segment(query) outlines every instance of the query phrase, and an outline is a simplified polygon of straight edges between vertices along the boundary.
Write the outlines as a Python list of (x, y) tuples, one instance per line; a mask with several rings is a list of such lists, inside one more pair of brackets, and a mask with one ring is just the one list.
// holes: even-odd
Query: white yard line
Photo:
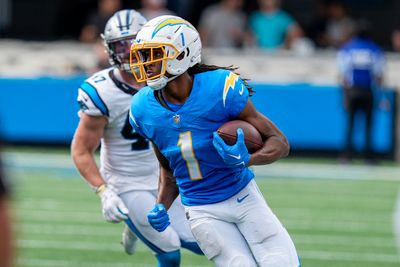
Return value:
[[(398, 255), (382, 253), (365, 253), (343, 252), (339, 251), (335, 252), (318, 251), (310, 250), (300, 250), (299, 253), (300, 259), (320, 260), (327, 261), (351, 261), (356, 262), (379, 263), (400, 263), (400, 259)], [(94, 262), (92, 261), (88, 262), (80, 260), (79, 262), (70, 260), (67, 261), (63, 260), (57, 260), (37, 259), (27, 258), (25, 259), (19, 259), (19, 263), (25, 266), (40, 266), (44, 267), (49, 266), (56, 266), (60, 267), (69, 266), (77, 267), (81, 266), (90, 267), (107, 267), (111, 265), (103, 262)], [(112, 265), (113, 267), (128, 266), (124, 263), (120, 262), (113, 262)], [(55, 242), (51, 242), (51, 247), (41, 247), (35, 246), (35, 248), (58, 249), (53, 246)], [(196, 265), (185, 265), (188, 267), (196, 267)], [(109, 247), (107, 251), (115, 251)], [(86, 248), (82, 248), (86, 250), (91, 250)], [(142, 266), (136, 264), (134, 266)], [(102, 249), (98, 249), (99, 251)]]
[(254, 167), (256, 175), (271, 177), (299, 178), (308, 179), (306, 178), (314, 179), (323, 178), (327, 179), (354, 180), (390, 181), (400, 181), (400, 167), (376, 166), (350, 165), (328, 164), (324, 163), (320, 164), (312, 163), (307, 163), (277, 162), (269, 165), (259, 166)]
[[(369, 222), (353, 220), (355, 221), (348, 220), (344, 221), (339, 218), (337, 220), (320, 218), (320, 219), (311, 221), (306, 218), (285, 218), (284, 221), (285, 225), (292, 229), (328, 229), (340, 231), (345, 231), (360, 232), (369, 231), (377, 233), (387, 233), (391, 231), (392, 225), (390, 221), (384, 222)], [(25, 211), (23, 215), (25, 223), (32, 222), (51, 222), (65, 224), (93, 223), (94, 222), (99, 223), (104, 222), (100, 213), (83, 213), (63, 212), (45, 211), (33, 210), (31, 211)]]
[(22, 233), (27, 234), (42, 234), (58, 236), (70, 236), (74, 235), (79, 236), (107, 237), (119, 235), (123, 230), (124, 223), (116, 226), (108, 225), (104, 221), (104, 226), (87, 226), (85, 225), (78, 227), (75, 225), (62, 225), (37, 223), (24, 223), (21, 227)]
[(314, 251), (299, 251), (300, 259), (304, 258), (308, 259), (317, 260), (330, 261), (339, 262), (343, 261), (375, 263), (400, 263), (400, 259), (398, 255), (391, 254), (377, 253), (364, 253), (342, 252), (336, 252)]
[(291, 234), (295, 244), (328, 245), (334, 245), (341, 248), (348, 247), (365, 247), (369, 248), (373, 247), (376, 248), (392, 248), (393, 246), (390, 238), (375, 237), (363, 236), (360, 235), (354, 236), (332, 234), (320, 235), (296, 234)]
[(96, 242), (78, 241), (80, 240), (74, 241), (64, 241), (60, 242), (56, 241), (40, 240), (25, 240), (27, 239), (21, 240), (21, 239), (17, 241), (18, 247), (22, 248), (37, 249), (66, 250), (92, 251), (107, 251), (122, 252), (123, 250), (122, 246), (116, 243), (114, 244), (111, 242)]
[[(125, 263), (115, 262), (111, 263), (97, 262), (81, 260), (77, 261), (69, 260), (54, 260), (46, 259), (28, 258), (18, 259), (18, 264), (21, 266), (29, 266), (52, 267), (56, 267), (54, 266), (61, 267), (110, 267), (111, 265), (114, 267), (132, 267), (132, 263)], [(148, 264), (139, 264), (135, 263), (135, 266), (140, 267), (148, 267)]]
[[(29, 266), (52, 267), (96, 267), (133, 267), (131, 266), (140, 267), (149, 267), (149, 264), (140, 264), (131, 262), (127, 263), (113, 261), (112, 263), (98, 262), (89, 261), (81, 260), (78, 261), (74, 260), (52, 260), (48, 259), (28, 258), (18, 259), (18, 264), (22, 266)], [(201, 267), (205, 265), (184, 265), (190, 267)]]
[(74, 166), (70, 155), (64, 154), (50, 154), (40, 153), (18, 152), (4, 152), (2, 157), (3, 157), (6, 164), (10, 164), (11, 166), (20, 167), (43, 167), (64, 168), (70, 168)]
[[(269, 165), (259, 166), (253, 167), (258, 176), (274, 177), (278, 178), (281, 177), (290, 178), (333, 179), (387, 181), (400, 181), (400, 167), (382, 166), (347, 165), (320, 163), (308, 163), (284, 161), (280, 161)], [(76, 171), (69, 155), (20, 152), (5, 152), (3, 157), (7, 165), (16, 169), (33, 168), (56, 169)]]
[[(23, 225), (21, 233), (46, 235), (59, 236), (79, 236), (102, 237), (106, 238), (113, 237), (119, 237), (123, 226), (110, 228), (105, 225), (104, 227), (91, 227), (87, 226), (77, 227), (69, 225), (56, 226), (52, 224), (43, 225), (27, 223)], [(328, 245), (335, 245), (343, 247), (351, 246), (364, 247), (371, 247), (371, 243), (375, 247), (392, 247), (393, 245), (390, 239), (381, 237), (357, 236), (337, 235), (339, 234), (331, 235), (328, 234), (324, 235), (292, 234), (295, 243)]]

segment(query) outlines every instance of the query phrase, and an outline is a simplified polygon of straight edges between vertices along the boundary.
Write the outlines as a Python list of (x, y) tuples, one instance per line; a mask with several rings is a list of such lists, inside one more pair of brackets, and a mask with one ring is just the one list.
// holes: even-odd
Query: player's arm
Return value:
[(94, 157), (94, 152), (99, 145), (104, 133), (104, 129), (107, 123), (107, 118), (103, 116), (92, 116), (82, 113), (79, 124), (76, 130), (71, 147), (71, 152), (74, 163), (79, 172), (84, 178), (94, 189), (99, 187), (106, 183), (101, 176)]
[(148, 221), (153, 228), (159, 232), (163, 232), (170, 224), (170, 220), (167, 211), (174, 201), (178, 195), (179, 191), (175, 181), (172, 171), (169, 166), (168, 161), (162, 154), (155, 144), (153, 144), (154, 150), (157, 157), (160, 163), (160, 172), (159, 187), (159, 191), (156, 204), (153, 208), (147, 215)]
[(0, 164), (0, 234), (0, 266), (8, 267), (12, 266), (13, 252), (13, 233), (10, 210), (10, 206), (9, 193), (6, 187), (3, 182), (3, 177), (1, 167), (1, 161)]
[(10, 204), (8, 198), (2, 195), (0, 191), (0, 228), (1, 232), (0, 241), (0, 266), (4, 266), (7, 267), (12, 265), (13, 248), (12, 233), (12, 228), (10, 210)]
[(92, 116), (82, 113), (79, 124), (72, 142), (71, 151), (73, 160), (77, 168), (86, 181), (95, 189), (101, 200), (102, 206), (102, 212), (106, 221), (111, 222), (119, 222), (127, 219), (128, 210), (118, 195), (111, 189), (107, 187), (105, 182), (100, 173), (94, 158), (94, 151), (99, 145), (101, 139), (104, 133), (104, 129), (108, 121), (106, 117), (102, 116)]
[(171, 206), (173, 202), (179, 194), (179, 190), (177, 185), (176, 180), (171, 169), (170, 169), (168, 160), (164, 157), (158, 148), (155, 144), (153, 144), (154, 150), (157, 157), (160, 163), (160, 170), (159, 187), (159, 191), (157, 199), (157, 203), (162, 203), (167, 210)]
[(284, 135), (268, 118), (256, 110), (254, 106), (250, 100), (248, 100), (246, 105), (242, 112), (240, 113), (238, 118), (242, 120), (246, 121), (253, 125), (261, 134), (264, 141), (264, 144), (262, 148), (256, 152), (252, 154), (247, 165), (249, 166), (254, 165), (259, 165), (268, 164), (288, 155), (290, 148), (287, 138)]

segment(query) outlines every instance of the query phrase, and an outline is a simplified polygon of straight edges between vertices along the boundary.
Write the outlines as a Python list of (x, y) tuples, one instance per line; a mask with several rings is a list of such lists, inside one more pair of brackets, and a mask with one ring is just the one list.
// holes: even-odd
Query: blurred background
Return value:
[[(188, 20), (199, 30), (203, 44), (203, 61), (209, 64), (238, 66), (241, 76), (249, 79), (256, 92), (251, 99), (259, 111), (271, 118), (287, 136), (291, 145), (291, 157), (272, 165), (255, 168), (257, 178), (264, 195), (293, 236), (304, 266), (399, 266), (400, 262), (396, 247), (396, 231), (400, 232), (400, 204), (396, 204), (400, 181), (398, 92), (400, 84), (400, 0), (201, 0), (0, 0), (0, 135), (5, 144), (3, 155), (8, 183), (11, 188), (16, 266), (151, 266), (155, 264), (144, 247), (133, 257), (124, 255), (118, 239), (121, 226), (105, 224), (102, 220), (98, 201), (76, 172), (69, 157), (69, 146), (78, 121), (77, 91), (81, 83), (93, 73), (109, 65), (100, 35), (110, 15), (121, 9), (135, 8), (149, 19), (164, 14), (175, 14)], [(350, 61), (346, 56), (370, 62), (371, 92), (373, 103), (366, 112), (351, 112), (347, 103), (348, 75), (353, 83), (356, 79), (343, 62)], [(361, 35), (377, 55), (346, 55)], [(184, 266), (212, 266), (205, 259), (184, 253)]]
[[(149, 18), (162, 14), (176, 14), (189, 20), (200, 30), (204, 46), (203, 61), (212, 64), (238, 66), (242, 76), (250, 79), (257, 92), (253, 99), (257, 107), (279, 125), (291, 141), (292, 152), (322, 152), (337, 156), (346, 149), (347, 125), (347, 115), (343, 105), (343, 96), (341, 88), (341, 72), (336, 59), (338, 50), (357, 33), (357, 24), (361, 21), (368, 23), (370, 38), (384, 50), (386, 62), (382, 72), (383, 82), (376, 86), (371, 142), (374, 153), (384, 158), (394, 159), (396, 154), (396, 89), (400, 83), (398, 72), (400, 44), (400, 25), (396, 21), (400, 16), (400, 1), (389, 1), (367, 0), (361, 5), (358, 1), (316, 0), (283, 1), (273, 0), (232, 0), (228, 1), (158, 0), (127, 1), (117, 0), (76, 0), (70, 1), (56, 0), (48, 1), (0, 0), (0, 33), (0, 88), (2, 124), (1, 131), (3, 138), (12, 143), (43, 144), (69, 144), (77, 122), (75, 97), (77, 88), (84, 78), (109, 64), (99, 35), (103, 30), (106, 21), (115, 11), (124, 8), (136, 8)], [(352, 141), (356, 152), (363, 150), (365, 134), (363, 120), (356, 118)], [(26, 120), (26, 108), (33, 119)], [(277, 16), (264, 15), (268, 12)]]

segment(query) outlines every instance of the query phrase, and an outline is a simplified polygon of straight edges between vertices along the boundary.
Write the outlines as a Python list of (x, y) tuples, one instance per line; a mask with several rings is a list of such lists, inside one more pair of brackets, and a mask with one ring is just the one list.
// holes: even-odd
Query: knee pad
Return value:
[(212, 259), (221, 253), (222, 249), (222, 241), (218, 234), (210, 223), (205, 222), (194, 226), (192, 228), (192, 232), (198, 243), (201, 249), (210, 261)]
[(179, 267), (180, 265), (181, 255), (179, 250), (175, 250), (177, 251), (168, 252), (160, 254), (157, 254), (156, 257), (158, 261), (158, 267)]
[(250, 261), (246, 257), (241, 255), (236, 255), (238, 256), (234, 256), (230, 261), (229, 260), (228, 267), (251, 267), (254, 265), (251, 265)]
[(289, 256), (287, 252), (286, 254), (284, 249), (274, 249), (274, 251), (268, 253), (260, 260), (262, 261), (258, 263), (260, 267), (292, 267), (293, 265), (292, 263), (291, 265), (290, 254)]

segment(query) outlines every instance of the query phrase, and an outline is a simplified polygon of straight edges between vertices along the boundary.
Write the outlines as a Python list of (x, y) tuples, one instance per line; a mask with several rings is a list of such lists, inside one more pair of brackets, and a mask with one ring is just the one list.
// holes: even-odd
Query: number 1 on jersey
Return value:
[(191, 180), (197, 180), (202, 179), (202, 176), (198, 162), (194, 154), (192, 142), (192, 136), (190, 131), (182, 133), (179, 135), (178, 146), (180, 147), (183, 159), (185, 160)]

